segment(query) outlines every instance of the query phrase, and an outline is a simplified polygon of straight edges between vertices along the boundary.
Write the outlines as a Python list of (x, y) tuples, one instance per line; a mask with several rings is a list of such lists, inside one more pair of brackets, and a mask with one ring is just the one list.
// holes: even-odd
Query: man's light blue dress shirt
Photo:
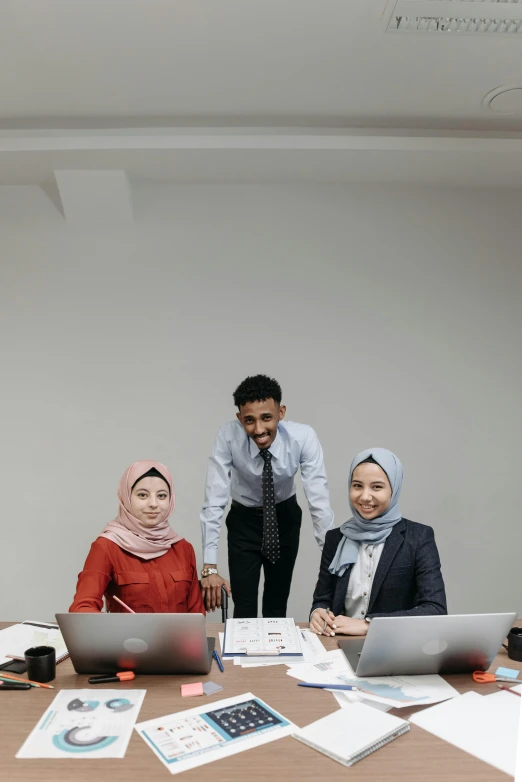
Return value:
[[(230, 498), (248, 507), (262, 507), (262, 473), (264, 463), (257, 445), (247, 434), (239, 421), (224, 423), (219, 429), (208, 464), (204, 505), (200, 514), (203, 543), (203, 557), (205, 563), (217, 563), (218, 547), (223, 514)], [(313, 522), (315, 539), (322, 550), (326, 532), (333, 527), (334, 516), (330, 506), (329, 494), (321, 446), (315, 431), (309, 426), (289, 421), (281, 421), (278, 425), (278, 433), (270, 448), (272, 455), (272, 465), (276, 503), (289, 499), (296, 493), (294, 477), (300, 467), (303, 487)]]

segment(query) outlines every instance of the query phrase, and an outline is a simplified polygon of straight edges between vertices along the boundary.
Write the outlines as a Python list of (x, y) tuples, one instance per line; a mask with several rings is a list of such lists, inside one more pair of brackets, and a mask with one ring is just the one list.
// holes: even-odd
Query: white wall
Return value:
[[(407, 517), (435, 526), (451, 612), (522, 610), (520, 583), (520, 414), (522, 306), (521, 233), (522, 193), (420, 190), (375, 187), (199, 186), (141, 186), (135, 188), (135, 224), (130, 226), (70, 226), (36, 188), (0, 188), (2, 391), (0, 436), (2, 619), (47, 618), (68, 608), (89, 544), (116, 511), (116, 484), (128, 463), (144, 457), (166, 462), (174, 473), (178, 506), (172, 524), (194, 544), (201, 564), (199, 515), (207, 456), (219, 423), (234, 415), (231, 392), (248, 373), (267, 372), (280, 380), (290, 419), (309, 423), (318, 431), (323, 445), (337, 524), (348, 516), (347, 471), (354, 453), (375, 444), (395, 450), (406, 466), (401, 508)], [(306, 511), (289, 612), (302, 621), (307, 615), (320, 559)], [(226, 574), (226, 544), (222, 539), (219, 568)]]

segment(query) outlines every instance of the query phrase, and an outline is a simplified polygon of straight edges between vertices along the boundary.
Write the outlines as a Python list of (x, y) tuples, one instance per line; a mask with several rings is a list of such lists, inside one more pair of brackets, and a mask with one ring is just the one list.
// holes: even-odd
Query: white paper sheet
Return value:
[(457, 691), (441, 677), (437, 675), (380, 677), (355, 677), (352, 669), (341, 650), (335, 650), (327, 661), (305, 666), (291, 666), (287, 673), (295, 678), (312, 683), (339, 684), (346, 684), (360, 687), (361, 693), (365, 700), (373, 701), (396, 708), (404, 708), (409, 706), (428, 705), (452, 698), (458, 695)]
[[(483, 696), (475, 692), (468, 692), (447, 702), (422, 711), (410, 717), (410, 722), (514, 777), (516, 764), (517, 740), (519, 727), (521, 700), (510, 693), (500, 691), (491, 695)], [(520, 691), (522, 686), (513, 689)]]
[[(521, 711), (519, 721), (518, 731), (517, 750), (517, 755), (515, 777), (515, 782), (522, 782), (522, 696), (520, 705)], [(513, 688), (522, 693), (522, 687), (520, 686)]]
[(105, 758), (124, 758), (133, 727), (140, 710), (146, 690), (100, 689), (60, 690), (17, 754), (16, 758), (66, 758), (70, 759)]
[(297, 727), (250, 692), (237, 696), (144, 722), (134, 727), (172, 774), (179, 773), (275, 740), (294, 733)]
[[(353, 675), (353, 671), (341, 649), (335, 649), (327, 652), (314, 662), (304, 665), (300, 664), (296, 665), (292, 664), (288, 664), (287, 674), (302, 681), (312, 682), (321, 681), (317, 676), (327, 675), (334, 677), (341, 674)], [(333, 677), (331, 683), (335, 683)]]
[(222, 661), (230, 660), (235, 661), (236, 658), (232, 657), (228, 657), (228, 658), (223, 657), (224, 637), (224, 632), (220, 632), (218, 633), (220, 646), (221, 653), (221, 657)]
[(251, 668), (266, 667), (281, 665), (285, 664), (282, 660), (278, 659), (268, 660), (265, 658), (255, 658), (251, 659), (247, 662), (244, 658), (234, 658), (234, 664), (240, 666), (245, 669)]
[(300, 636), (301, 645), (304, 661), (308, 663), (313, 663), (328, 656), (328, 652), (317, 635), (308, 629), (299, 628), (298, 632)]

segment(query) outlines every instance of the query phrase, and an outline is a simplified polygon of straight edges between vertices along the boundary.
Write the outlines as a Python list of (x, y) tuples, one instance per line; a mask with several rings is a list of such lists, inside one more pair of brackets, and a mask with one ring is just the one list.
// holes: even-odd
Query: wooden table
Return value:
[[(504, 782), (509, 778), (504, 774), (412, 724), (410, 732), (348, 769), (289, 737), (183, 773), (181, 778), (194, 781), (204, 778), (219, 782), (268, 780), (339, 780), (356, 782), (360, 780), (430, 782)], [(35, 689), (20, 692), (6, 691), (0, 697), (1, 754), (0, 761), (0, 779), (12, 782), (50, 781), (95, 782), (151, 782), (169, 779), (170, 774), (134, 730), (124, 759), (92, 760), (23, 760), (15, 758), (15, 754), (59, 690), (88, 687), (86, 675), (76, 675), (70, 660), (58, 664), (54, 690)], [(286, 666), (244, 669), (227, 661), (222, 675), (214, 662), (209, 676), (138, 676), (134, 681), (121, 686), (148, 690), (139, 715), (139, 722), (202, 704), (202, 698), (180, 698), (180, 683), (210, 679), (223, 685), (224, 689), (212, 696), (204, 697), (207, 704), (250, 691), (291, 721), (301, 727), (334, 711), (338, 706), (330, 693), (298, 687), (296, 680), (286, 675)], [(475, 685), (469, 673), (444, 677), (460, 692), (475, 690), (487, 694), (498, 691), (495, 684)], [(510, 661), (502, 647), (492, 666), (493, 671), (500, 665), (519, 669), (521, 665)], [(405, 718), (419, 709), (405, 708), (389, 712)], [(216, 636), (222, 625), (208, 623), (208, 635)], [(322, 639), (328, 649), (337, 648), (336, 639)], [(119, 684), (107, 684), (92, 689), (119, 688)], [(1, 629), (12, 623), (0, 623)]]

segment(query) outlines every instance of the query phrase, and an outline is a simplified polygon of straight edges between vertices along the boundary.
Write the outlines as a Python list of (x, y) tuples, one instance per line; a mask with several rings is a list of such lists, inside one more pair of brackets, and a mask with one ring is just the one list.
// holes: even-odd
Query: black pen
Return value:
[(133, 680), (135, 676), (134, 672), (130, 671), (126, 671), (122, 672), (118, 672), (113, 674), (105, 674), (88, 678), (88, 683), (92, 684), (109, 683), (114, 682), (129, 681)]
[[(323, 633), (325, 632), (327, 625), (327, 620), (325, 619), (323, 627)], [(327, 616), (329, 612), (329, 608), (324, 609), (326, 610)]]
[[(327, 620), (325, 620), (324, 623), (322, 632), (324, 633), (322, 634), (326, 634)], [(328, 607), (325, 609), (327, 614), (327, 618), (329, 617), (330, 609)], [(328, 632), (328, 635), (330, 635), (330, 632)]]

